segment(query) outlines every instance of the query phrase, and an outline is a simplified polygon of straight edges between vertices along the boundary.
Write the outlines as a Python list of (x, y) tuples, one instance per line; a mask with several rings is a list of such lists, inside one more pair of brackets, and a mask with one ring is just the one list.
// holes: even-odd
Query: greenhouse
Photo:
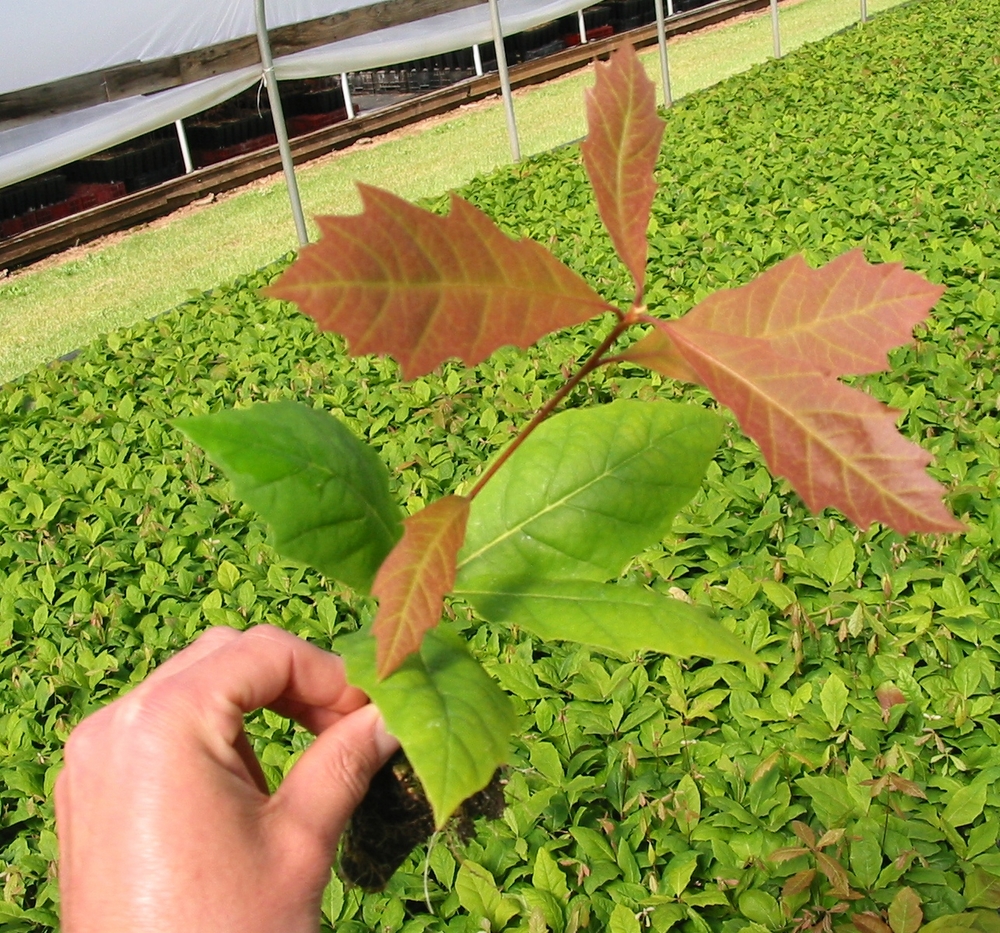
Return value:
[(107, 0), (13, 11), (0, 37), (0, 246), (0, 283), (0, 633), (4, 647), (0, 685), (0, 929), (27, 932), (158, 929), (558, 933), (941, 933), (1000, 930), (1000, 708), (995, 697), (1000, 654), (997, 220), (1000, 203), (1000, 8), (987, 0), (804, 0), (779, 4), (442, 0), (267, 0), (263, 25), (253, 3), (180, 1), (152, 20), (148, 8)]

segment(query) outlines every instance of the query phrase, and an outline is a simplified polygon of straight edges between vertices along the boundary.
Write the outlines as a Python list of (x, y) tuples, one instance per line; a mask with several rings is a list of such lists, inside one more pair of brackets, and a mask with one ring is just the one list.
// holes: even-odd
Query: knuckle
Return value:
[(240, 633), (230, 627), (221, 625), (212, 627), (207, 629), (197, 638), (196, 642), (209, 647), (221, 647), (240, 637)]
[(289, 632), (271, 624), (263, 623), (254, 626), (244, 631), (243, 638), (256, 642), (287, 644), (298, 642), (298, 638)]
[(101, 738), (103, 731), (104, 709), (83, 719), (72, 731), (67, 739), (64, 749), (64, 760), (68, 766), (85, 762), (100, 754)]
[(365, 796), (372, 776), (379, 767), (379, 763), (373, 751), (365, 746), (359, 745), (349, 745), (338, 741), (329, 751), (326, 761), (327, 769), (332, 783), (340, 787), (352, 802), (351, 810)]

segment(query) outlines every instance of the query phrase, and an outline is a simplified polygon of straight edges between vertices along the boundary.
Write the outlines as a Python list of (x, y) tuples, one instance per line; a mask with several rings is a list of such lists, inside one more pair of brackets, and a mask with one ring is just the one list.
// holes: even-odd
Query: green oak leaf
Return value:
[(467, 651), (462, 640), (441, 626), (426, 633), (419, 652), (413, 653), (388, 677), (380, 681), (376, 674), (375, 641), (367, 629), (337, 638), (334, 647), (344, 658), (349, 682), (365, 691), (381, 711), (389, 732), (400, 741), (431, 803), (438, 827), (442, 826), (463, 800), (485, 787), (498, 766), (505, 762), (516, 720), (511, 701)]
[(681, 656), (700, 656), (757, 663), (755, 655), (742, 641), (701, 610), (685, 602), (667, 597), (641, 586), (576, 580), (543, 580), (516, 586), (492, 585), (477, 580), (475, 588), (457, 587), (455, 593), (469, 601), (484, 618), (498, 623), (515, 624), (546, 640), (571, 640), (620, 654), (649, 650)]
[(605, 581), (619, 575), (635, 554), (664, 538), (676, 513), (695, 493), (721, 437), (722, 419), (699, 407), (676, 403), (620, 400), (594, 408), (565, 411), (545, 422), (520, 446), (472, 503), (465, 544), (458, 556), (458, 584), (522, 584), (541, 579)]
[(491, 873), (485, 868), (470, 859), (463, 862), (455, 882), (455, 888), (459, 902), (473, 918), (486, 920), (490, 930), (501, 930), (518, 911), (517, 905), (512, 898), (501, 894)]
[(846, 784), (833, 777), (827, 776), (808, 776), (798, 779), (797, 784), (812, 800), (814, 811), (825, 828), (830, 829), (841, 826), (849, 816), (860, 815), (858, 803), (851, 794)]
[(276, 551), (286, 558), (305, 563), (327, 576), (367, 593), (379, 567), (402, 533), (401, 513), (390, 494), (387, 470), (374, 451), (331, 415), (296, 402), (280, 401), (205, 416), (175, 420), (174, 425), (205, 450), (211, 460), (222, 468), (237, 492), (270, 526)]
[(1000, 910), (1000, 877), (977, 866), (967, 875), (964, 895), (967, 907), (984, 908), (994, 910)]
[(953, 827), (966, 825), (974, 821), (983, 811), (986, 805), (988, 786), (985, 781), (977, 781), (971, 784), (961, 787), (948, 797), (948, 803), (940, 818)]

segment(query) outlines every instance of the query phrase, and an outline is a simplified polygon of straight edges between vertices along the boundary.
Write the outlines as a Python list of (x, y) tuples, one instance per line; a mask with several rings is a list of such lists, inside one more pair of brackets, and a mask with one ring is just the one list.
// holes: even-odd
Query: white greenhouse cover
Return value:
[[(0, 94), (137, 61), (148, 61), (192, 51), (232, 39), (255, 35), (254, 0), (38, 0), (4, 0), (0, 5)], [(260, 65), (159, 92), (101, 104), (0, 130), (0, 188), (35, 176), (196, 113), (225, 100), (260, 80)], [(278, 80), (309, 78), (384, 66), (490, 42), (492, 35), (488, 4), (482, 4), (274, 59)], [(588, 6), (594, 0), (498, 0), (504, 35), (514, 34)], [(266, 0), (267, 25), (270, 29), (367, 6), (371, 0)]]

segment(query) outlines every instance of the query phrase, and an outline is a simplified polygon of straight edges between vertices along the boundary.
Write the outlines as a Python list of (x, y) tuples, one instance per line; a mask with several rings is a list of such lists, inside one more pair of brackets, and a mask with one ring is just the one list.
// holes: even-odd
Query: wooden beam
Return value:
[[(142, 62), (132, 62), (0, 95), (0, 128), (5, 128), (111, 101), (168, 89), (234, 71), (260, 62), (256, 36), (247, 36), (169, 57)], [(487, 0), (382, 0), (365, 7), (272, 29), (269, 33), (273, 55), (277, 57), (481, 4)]]

